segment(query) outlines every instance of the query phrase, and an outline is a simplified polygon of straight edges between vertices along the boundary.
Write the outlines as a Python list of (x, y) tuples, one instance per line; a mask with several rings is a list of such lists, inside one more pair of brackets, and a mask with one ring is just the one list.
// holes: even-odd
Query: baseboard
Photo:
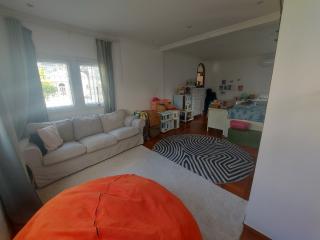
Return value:
[(270, 238), (261, 233), (256, 230), (245, 224), (243, 226), (243, 231), (241, 236), (241, 240), (271, 240)]

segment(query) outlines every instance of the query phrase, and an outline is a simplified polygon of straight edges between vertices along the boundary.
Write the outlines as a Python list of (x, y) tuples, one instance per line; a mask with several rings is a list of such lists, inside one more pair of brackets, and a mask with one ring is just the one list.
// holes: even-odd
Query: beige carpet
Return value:
[(110, 159), (63, 179), (44, 188), (38, 191), (41, 199), (45, 202), (60, 192), (65, 189), (96, 178), (127, 173), (132, 173), (152, 179), (161, 184), (181, 199), (194, 216), (200, 227), (204, 240), (234, 240), (239, 239), (242, 231), (242, 225), (245, 215), (246, 201), (224, 190), (201, 177), (175, 164), (161, 155), (142, 146), (139, 146), (116, 156)]

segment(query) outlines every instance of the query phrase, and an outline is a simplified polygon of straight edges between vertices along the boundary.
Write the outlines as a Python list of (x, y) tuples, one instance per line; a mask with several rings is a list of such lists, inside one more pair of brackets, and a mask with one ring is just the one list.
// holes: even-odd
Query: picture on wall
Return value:
[[(231, 91), (235, 89), (237, 89), (235, 85), (234, 87), (233, 81), (234, 83), (234, 80), (227, 80), (223, 79), (225, 80), (221, 80), (221, 84), (219, 86), (219, 90), (221, 94), (223, 94), (227, 92), (227, 91)], [(239, 86), (238, 89), (239, 91)], [(243, 89), (243, 86), (242, 87)]]

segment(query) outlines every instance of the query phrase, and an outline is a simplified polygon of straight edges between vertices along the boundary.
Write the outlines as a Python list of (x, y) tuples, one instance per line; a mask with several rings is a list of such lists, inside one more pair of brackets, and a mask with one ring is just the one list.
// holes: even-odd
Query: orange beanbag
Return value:
[(20, 232), (16, 235), (15, 240), (88, 240), (177, 240), (198, 240), (202, 239), (198, 226), (190, 213), (180, 200), (159, 184), (151, 180), (134, 175), (119, 175), (100, 179), (66, 190), (59, 194), (43, 206), (31, 219)]

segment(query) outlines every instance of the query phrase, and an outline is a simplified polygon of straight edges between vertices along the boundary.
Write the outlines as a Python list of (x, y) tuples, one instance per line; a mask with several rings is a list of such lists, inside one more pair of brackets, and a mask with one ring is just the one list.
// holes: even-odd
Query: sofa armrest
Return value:
[(131, 126), (139, 129), (140, 133), (143, 133), (143, 129), (145, 125), (145, 120), (143, 119), (133, 119), (131, 125)]
[(42, 166), (42, 161), (43, 157), (40, 149), (39, 148), (39, 147), (32, 143), (30, 143), (28, 139), (24, 139), (19, 143), (20, 147), (20, 150), (22, 159), (25, 163), (26, 165), (30, 167), (31, 170), (33, 170), (33, 168), (38, 168), (36, 167)]
[(124, 121), (124, 125), (127, 127), (132, 126), (132, 121), (134, 120), (134, 116), (130, 115), (128, 116), (126, 116)]

